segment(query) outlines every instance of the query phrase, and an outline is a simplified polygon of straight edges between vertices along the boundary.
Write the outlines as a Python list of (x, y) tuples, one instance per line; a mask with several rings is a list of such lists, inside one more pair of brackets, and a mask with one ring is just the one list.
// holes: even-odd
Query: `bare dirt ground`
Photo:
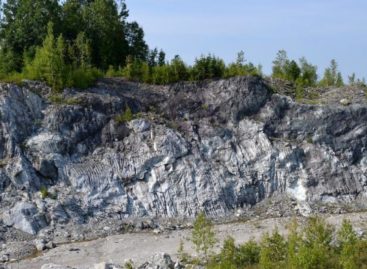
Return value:
[[(169, 254), (175, 259), (180, 240), (183, 240), (185, 244), (185, 250), (189, 253), (193, 254), (194, 252), (189, 241), (191, 230), (187, 229), (158, 234), (152, 232), (146, 233), (132, 233), (112, 236), (92, 241), (67, 244), (59, 246), (37, 257), (8, 265), (8, 268), (15, 269), (39, 269), (43, 265), (49, 263), (53, 263), (81, 268), (93, 268), (94, 264), (102, 262), (110, 262), (118, 264), (123, 264), (130, 259), (137, 265), (139, 265), (147, 260), (156, 253), (164, 252)], [(287, 233), (286, 228), (291, 219), (289, 218), (272, 218), (274, 219), (255, 220), (239, 223), (224, 224), (215, 226), (216, 233), (219, 240), (217, 247), (219, 247), (224, 238), (228, 236), (234, 237), (237, 243), (242, 243), (252, 239), (258, 240), (264, 232), (270, 232), (276, 228), (283, 234)], [(330, 215), (324, 216), (328, 223), (339, 226), (343, 219), (350, 219), (358, 231), (367, 231), (367, 212), (364, 213), (355, 213), (340, 215)], [(300, 223), (306, 220), (303, 218), (299, 218)]]

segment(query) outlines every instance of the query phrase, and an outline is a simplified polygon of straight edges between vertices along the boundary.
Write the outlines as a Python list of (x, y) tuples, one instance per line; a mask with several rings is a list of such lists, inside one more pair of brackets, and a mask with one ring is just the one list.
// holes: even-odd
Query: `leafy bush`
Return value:
[(48, 28), (48, 32), (42, 47), (36, 49), (36, 54), (34, 59), (30, 62), (26, 63), (25, 70), (25, 75), (31, 79), (41, 80), (46, 82), (56, 91), (60, 91), (64, 87), (66, 83), (66, 79), (67, 67), (64, 60), (65, 48), (65, 42), (61, 34), (56, 40), (53, 32), (53, 24), (49, 22)]
[(207, 268), (212, 269), (227, 269), (234, 268), (232, 269), (243, 268), (253, 266), (259, 263), (260, 251), (261, 250), (258, 244), (252, 240), (242, 245), (236, 246), (234, 239), (231, 237), (227, 237), (224, 242), (220, 253), (212, 258), (207, 267)]
[(115, 119), (116, 122), (120, 124), (125, 123), (132, 120), (133, 118), (133, 114), (129, 106), (126, 106), (126, 107), (125, 111), (121, 114), (116, 116)]
[(340, 229), (338, 232), (338, 238), (340, 258), (340, 265), (344, 268), (352, 269), (356, 268), (360, 268), (360, 266), (357, 252), (358, 250), (357, 246), (358, 240), (357, 234), (355, 232), (350, 222), (346, 220), (344, 220)]
[(107, 78), (108, 77), (122, 76), (129, 80), (160, 85), (164, 85), (174, 83), (181, 81), (194, 80), (194, 81), (207, 79), (220, 78), (227, 78), (236, 76), (253, 75), (261, 75), (261, 67), (257, 68), (252, 63), (246, 64), (244, 59), (240, 60), (242, 56), (238, 56), (237, 61), (226, 66), (223, 60), (212, 55), (202, 56), (196, 60), (194, 65), (191, 67), (186, 65), (182, 59), (177, 55), (169, 62), (164, 62), (156, 60), (158, 51), (156, 50), (151, 51), (147, 62), (136, 59), (129, 58), (126, 67), (121, 71), (116, 71), (111, 65), (106, 73)]
[(56, 40), (53, 31), (53, 25), (49, 22), (47, 35), (41, 47), (36, 48), (35, 56), (32, 60), (26, 53), (24, 57), (25, 66), (23, 72), (19, 73), (14, 72), (0, 75), (0, 80), (12, 82), (20, 82), (24, 79), (28, 79), (45, 81), (55, 92), (59, 92), (65, 87), (74, 87), (83, 89), (92, 86), (98, 78), (102, 77), (102, 73), (98, 69), (93, 67), (89, 64), (90, 60), (90, 53), (89, 44), (82, 33), (78, 35), (77, 39), (71, 44), (66, 45), (65, 40), (61, 34)]
[(149, 78), (149, 68), (148, 64), (139, 59), (135, 59), (133, 60), (129, 59), (127, 64), (125, 68), (122, 71), (123, 76), (129, 80), (139, 82), (143, 82), (148, 80)]
[(331, 244), (333, 237), (333, 228), (325, 223), (321, 218), (312, 217), (308, 220), (308, 224), (304, 231), (303, 241), (299, 250), (298, 256), (299, 260), (299, 265), (306, 269), (309, 268), (314, 268), (318, 266), (322, 268), (333, 268), (334, 266), (332, 259), (333, 253)]
[(40, 191), (41, 198), (44, 199), (48, 197), (49, 195), (48, 189), (44, 186), (41, 186)]
[(238, 247), (238, 252), (236, 256), (236, 262), (238, 266), (250, 266), (259, 263), (260, 255), (261, 248), (260, 247), (255, 241), (251, 240), (243, 244)]
[(273, 62), (272, 73), (272, 77), (276, 78), (290, 81), (294, 83), (298, 89), (301, 88), (315, 86), (317, 81), (317, 67), (307, 62), (307, 60), (303, 57), (299, 60), (299, 64), (294, 60), (289, 60), (286, 51), (280, 50), (277, 54), (276, 58)]
[(92, 67), (84, 68), (80, 67), (80, 68), (73, 69), (70, 71), (70, 75), (68, 76), (68, 80), (66, 86), (69, 87), (75, 87), (80, 89), (84, 89), (94, 85), (97, 79), (103, 77), (103, 75), (101, 71), (96, 68)]
[(190, 71), (189, 69), (180, 57), (181, 56), (176, 55), (169, 65), (169, 82), (172, 83), (181, 81), (185, 81), (189, 79), (190, 77)]
[(338, 70), (338, 65), (335, 59), (333, 59), (332, 61), (331, 59), (330, 65), (329, 67), (325, 69), (323, 78), (322, 79), (320, 82), (320, 86), (326, 87), (333, 86), (339, 87), (344, 86), (344, 84), (343, 79), (341, 74)]
[(224, 61), (221, 59), (216, 57), (209, 54), (208, 56), (200, 56), (202, 57), (196, 59), (191, 72), (191, 79), (194, 80), (201, 80), (217, 78), (222, 78), (224, 77), (225, 67)]
[(199, 213), (194, 223), (192, 234), (192, 241), (198, 254), (201, 255), (207, 262), (209, 259), (209, 257), (216, 242), (215, 234), (213, 230), (213, 225), (210, 220), (206, 218), (205, 213), (201, 212), (202, 213)]
[(271, 235), (267, 234), (264, 235), (261, 242), (261, 246), (259, 263), (262, 268), (266, 269), (281, 268), (285, 266), (286, 259), (287, 255), (287, 243), (283, 236), (282, 237), (276, 229)]
[[(288, 228), (288, 236), (284, 237), (276, 230), (271, 234), (265, 233), (262, 238), (260, 244), (252, 240), (240, 245), (236, 245), (234, 238), (228, 237), (224, 240), (223, 245), (219, 253), (215, 255), (207, 255), (208, 259), (196, 261), (205, 265), (209, 269), (230, 269), (259, 268), (264, 269), (268, 268), (309, 269), (322, 269), (337, 268), (344, 269), (367, 268), (367, 239), (358, 237), (350, 222), (344, 220), (341, 227), (336, 233), (334, 227), (325, 223), (323, 219), (316, 217), (312, 217), (307, 220), (307, 224), (302, 228), (294, 218)], [(205, 237), (207, 227), (205, 215), (199, 214), (194, 225), (193, 233), (197, 234), (200, 242), (214, 238), (214, 234)], [(193, 263), (194, 259), (185, 254), (185, 262), (189, 263)], [(197, 254), (203, 255), (201, 246), (202, 242), (197, 250)], [(181, 242), (181, 251), (183, 254), (183, 242)], [(194, 242), (196, 247), (199, 245)]]
[(123, 71), (120, 69), (115, 69), (111, 64), (105, 74), (105, 77), (109, 78), (118, 77), (122, 77), (123, 75)]
[(21, 57), (18, 56), (11, 50), (0, 49), (0, 78), (4, 77), (6, 74), (15, 73), (16, 73), (17, 69), (17, 68), (20, 64), (21, 60)]
[(25, 78), (24, 74), (23, 73), (11, 72), (13, 73), (5, 74), (0, 74), (0, 80), (4, 82), (10, 83), (14, 83), (20, 85)]

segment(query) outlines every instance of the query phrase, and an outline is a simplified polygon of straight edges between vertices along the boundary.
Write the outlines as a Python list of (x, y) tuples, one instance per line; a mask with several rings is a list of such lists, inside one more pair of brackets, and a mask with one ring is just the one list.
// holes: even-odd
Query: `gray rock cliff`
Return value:
[[(56, 103), (49, 102), (50, 90), (42, 84), (28, 81), (21, 86), (0, 84), (0, 217), (6, 225), (34, 234), (46, 226), (72, 222), (84, 223), (93, 218), (125, 219), (139, 217), (157, 217), (162, 218), (193, 217), (200, 211), (204, 211), (210, 216), (217, 218), (239, 215), (287, 214), (294, 211), (303, 214), (328, 210), (359, 210), (367, 208), (367, 103), (343, 105), (336, 103), (317, 105), (300, 104), (285, 96), (274, 94), (263, 80), (252, 76), (196, 83), (181, 83), (169, 86), (149, 86), (114, 79), (100, 81), (96, 87), (84, 91), (66, 90), (62, 93), (63, 101)], [(116, 117), (124, 112), (127, 106), (134, 112), (134, 120), (123, 122)]]

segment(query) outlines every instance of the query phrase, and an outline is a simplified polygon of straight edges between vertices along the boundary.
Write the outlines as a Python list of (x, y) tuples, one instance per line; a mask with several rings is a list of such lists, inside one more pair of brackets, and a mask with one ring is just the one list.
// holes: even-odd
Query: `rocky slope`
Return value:
[[(225, 80), (195, 83), (182, 83), (169, 86), (149, 86), (112, 79), (100, 81), (96, 87), (85, 91), (65, 90), (60, 99), (51, 95), (48, 88), (39, 83), (27, 82), (21, 86), (0, 84), (0, 216), (1, 240), (16, 236), (28, 239), (29, 235), (46, 234), (56, 227), (68, 227), (73, 224), (90, 224), (89, 230), (107, 221), (121, 222), (139, 218), (165, 219), (190, 218), (202, 210), (216, 219), (257, 215), (288, 215), (295, 211), (301, 213), (355, 211), (367, 208), (367, 104), (363, 99), (357, 104), (340, 105), (336, 103), (317, 105), (298, 104), (288, 97), (274, 94), (263, 80), (252, 76)], [(133, 110), (134, 119), (124, 123), (119, 116), (128, 106)]]

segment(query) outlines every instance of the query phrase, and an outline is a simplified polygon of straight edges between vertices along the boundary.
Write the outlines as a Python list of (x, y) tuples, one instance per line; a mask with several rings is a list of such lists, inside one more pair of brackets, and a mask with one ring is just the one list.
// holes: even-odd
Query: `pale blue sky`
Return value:
[(266, 73), (270, 73), (272, 61), (279, 49), (286, 49), (289, 57), (297, 59), (304, 56), (311, 62), (317, 65), (320, 74), (332, 58), (336, 59), (342, 72), (345, 77), (353, 72), (359, 77), (367, 77), (367, 0), (228, 0), (224, 1), (212, 0), (126, 0), (130, 13), (130, 20), (136, 20), (143, 26), (148, 44), (152, 47), (164, 48), (169, 58), (178, 53), (187, 63), (191, 64), (197, 55), (213, 53), (228, 62), (234, 59), (238, 51), (243, 50), (249, 60), (256, 64), (262, 64)]

